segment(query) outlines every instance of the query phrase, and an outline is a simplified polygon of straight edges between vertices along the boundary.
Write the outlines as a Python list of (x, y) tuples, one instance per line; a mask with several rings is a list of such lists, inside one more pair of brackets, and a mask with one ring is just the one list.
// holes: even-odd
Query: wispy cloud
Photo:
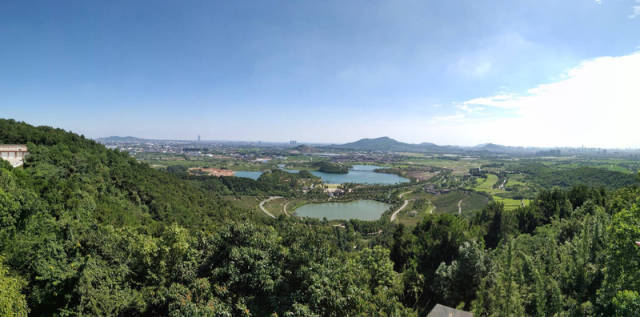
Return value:
[(524, 51), (532, 48), (533, 44), (527, 40), (519, 33), (510, 31), (498, 34), (492, 37), (487, 38), (475, 44), (476, 46), (458, 57), (456, 62), (449, 67), (449, 70), (465, 77), (477, 78), (481, 78), (496, 70), (496, 66), (504, 63), (504, 58), (510, 56), (515, 56)]
[(633, 6), (633, 11), (631, 15), (628, 17), (631, 19), (633, 19), (639, 16), (640, 16), (640, 0), (637, 0), (635, 1), (637, 5)]

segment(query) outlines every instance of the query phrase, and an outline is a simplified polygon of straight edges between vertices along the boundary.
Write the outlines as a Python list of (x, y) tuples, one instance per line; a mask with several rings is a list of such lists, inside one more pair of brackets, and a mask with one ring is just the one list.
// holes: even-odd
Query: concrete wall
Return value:
[(28, 154), (26, 145), (0, 145), (0, 158), (8, 162), (14, 167), (20, 166), (24, 163), (24, 159)]

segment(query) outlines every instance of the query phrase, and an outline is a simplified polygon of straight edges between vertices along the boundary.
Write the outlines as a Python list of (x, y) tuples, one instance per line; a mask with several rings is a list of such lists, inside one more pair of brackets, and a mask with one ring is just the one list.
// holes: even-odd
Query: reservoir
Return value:
[(308, 217), (321, 219), (325, 218), (328, 220), (338, 220), (357, 219), (370, 221), (379, 219), (380, 217), (391, 205), (384, 203), (371, 200), (356, 200), (358, 201), (346, 202), (336, 202), (312, 204), (303, 205), (295, 210), (295, 215), (302, 217)]
[(345, 174), (326, 173), (317, 171), (311, 171), (312, 174), (321, 178), (324, 183), (333, 184), (353, 183), (362, 184), (369, 184), (390, 185), (409, 182), (411, 180), (394, 174), (384, 173), (378, 173), (373, 170), (381, 168), (382, 167), (371, 165), (353, 165), (349, 172)]
[(259, 171), (234, 171), (234, 176), (239, 177), (251, 178), (252, 179), (257, 180), (259, 177), (263, 172)]
[[(384, 173), (377, 173), (375, 170), (383, 167), (372, 165), (354, 165), (347, 174), (340, 174), (328, 173), (317, 171), (309, 171), (314, 175), (320, 177), (324, 183), (331, 184), (342, 184), (347, 183), (368, 184), (391, 185), (410, 182), (409, 179), (394, 174)], [(250, 178), (256, 180), (263, 173), (259, 171), (234, 171), (234, 176)], [(300, 170), (288, 169), (281, 167), (281, 169), (290, 173), (298, 173)]]

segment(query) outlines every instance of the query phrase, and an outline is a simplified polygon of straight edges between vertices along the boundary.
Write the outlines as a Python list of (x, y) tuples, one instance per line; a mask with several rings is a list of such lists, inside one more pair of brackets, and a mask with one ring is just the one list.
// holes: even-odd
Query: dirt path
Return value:
[(412, 192), (413, 191), (406, 191), (408, 192), (404, 192), (398, 195), (399, 198), (401, 198), (405, 195)]
[(401, 211), (408, 205), (409, 201), (410, 200), (404, 200), (404, 201), (403, 205), (394, 212), (391, 216), (391, 222), (393, 222), (396, 218), (398, 213)]
[(264, 208), (264, 204), (270, 201), (275, 199), (282, 198), (281, 196), (272, 196), (260, 202), (259, 207), (264, 213), (273, 218), (277, 218), (269, 212)]
[(461, 215), (461, 204), (463, 200), (462, 198), (460, 201), (459, 199), (458, 206), (459, 215)]
[(287, 204), (286, 202), (283, 208), (283, 211), (285, 215), (290, 216), (287, 211), (287, 207), (288, 205), (291, 201), (287, 201)]
[(503, 190), (506, 184), (508, 179), (506, 177), (503, 182), (499, 187), (500, 190)]

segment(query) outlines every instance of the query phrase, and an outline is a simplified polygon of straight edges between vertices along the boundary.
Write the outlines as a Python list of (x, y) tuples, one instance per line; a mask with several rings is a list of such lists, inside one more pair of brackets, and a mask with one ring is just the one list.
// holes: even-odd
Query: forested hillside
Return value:
[[(584, 186), (567, 189), (547, 188), (528, 206), (509, 211), (496, 202), (469, 218), (451, 214), (430, 214), (413, 229), (381, 220), (370, 225), (380, 231), (374, 235), (359, 233), (363, 222), (345, 222), (344, 228), (331, 226), (322, 221), (290, 217), (268, 218), (225, 203), (219, 194), (237, 191), (278, 192), (294, 196), (291, 186), (313, 180), (309, 175), (273, 172), (255, 182), (193, 177), (174, 171), (155, 170), (119, 152), (69, 132), (0, 119), (0, 143), (27, 143), (31, 153), (23, 167), (13, 168), (3, 161), (0, 166), (0, 315), (71, 316), (423, 316), (437, 303), (474, 311), (477, 316), (535, 315), (540, 316), (635, 316), (640, 309), (640, 249), (634, 242), (640, 240), (640, 189), (632, 185), (615, 191)], [(279, 181), (289, 179), (285, 187)]]

